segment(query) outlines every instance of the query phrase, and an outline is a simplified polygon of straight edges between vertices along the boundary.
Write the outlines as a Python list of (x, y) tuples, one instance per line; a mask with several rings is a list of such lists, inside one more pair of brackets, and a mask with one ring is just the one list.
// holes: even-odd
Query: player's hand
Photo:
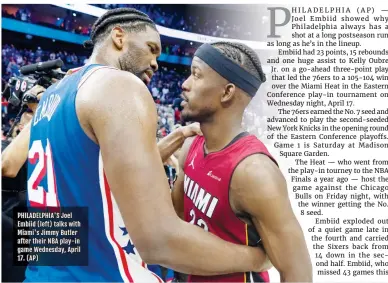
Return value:
[(177, 158), (173, 155), (171, 155), (164, 164), (166, 165), (173, 166), (171, 167), (175, 168), (179, 167), (179, 163)]
[(177, 158), (173, 155), (171, 155), (164, 164), (167, 165), (171, 166), (175, 169), (176, 173), (176, 175), (179, 175), (179, 162)]
[(189, 125), (185, 126), (184, 126), (178, 129), (182, 132), (182, 133), (185, 138), (186, 138), (197, 135), (203, 135), (200, 128), (200, 124), (196, 122)]
[(29, 94), (36, 97), (38, 101), (37, 103), (27, 103), (28, 108), (35, 114), (36, 108), (37, 110), (38, 102), (39, 102), (41, 97), (45, 91), (46, 89), (43, 87), (39, 85), (36, 85), (28, 91), (28, 95)]
[(263, 272), (267, 271), (273, 267), (273, 265), (268, 256), (267, 256), (265, 261), (260, 267), (258, 271), (259, 272)]
[(258, 247), (258, 251), (260, 254), (261, 255), (256, 258), (261, 259), (257, 261), (257, 267), (256, 269), (252, 271), (259, 272), (263, 272), (267, 271), (273, 267), (273, 265), (270, 260), (268, 256), (265, 252), (261, 247)]

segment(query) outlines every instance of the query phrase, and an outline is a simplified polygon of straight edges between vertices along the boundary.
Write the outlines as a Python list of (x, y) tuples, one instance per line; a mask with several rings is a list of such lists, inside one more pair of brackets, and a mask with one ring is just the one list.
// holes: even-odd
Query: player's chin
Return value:
[(193, 115), (191, 115), (190, 111), (186, 110), (188, 109), (183, 109), (181, 112), (181, 116), (184, 122), (191, 122), (195, 121), (195, 117), (194, 119)]

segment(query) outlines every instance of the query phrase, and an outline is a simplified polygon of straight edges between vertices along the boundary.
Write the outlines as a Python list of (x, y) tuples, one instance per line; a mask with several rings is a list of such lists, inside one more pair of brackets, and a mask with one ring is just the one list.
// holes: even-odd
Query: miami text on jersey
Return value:
[(184, 177), (184, 191), (188, 198), (190, 198), (193, 202), (196, 208), (204, 213), (207, 217), (211, 218), (218, 202), (218, 199), (207, 192), (203, 188), (199, 188), (199, 185), (188, 177), (186, 174)]

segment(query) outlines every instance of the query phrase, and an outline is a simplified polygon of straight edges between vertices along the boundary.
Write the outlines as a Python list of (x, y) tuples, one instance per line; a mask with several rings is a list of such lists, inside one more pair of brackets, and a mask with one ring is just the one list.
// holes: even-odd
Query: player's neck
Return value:
[(210, 122), (201, 123), (201, 130), (205, 139), (205, 148), (208, 153), (219, 151), (229, 144), (235, 137), (243, 131), (241, 124), (243, 119), (227, 118), (216, 118)]
[(114, 58), (109, 57), (106, 53), (97, 51), (98, 52), (93, 52), (93, 53), (89, 59), (88, 62), (88, 64), (99, 64), (107, 66), (116, 67), (114, 68), (120, 69), (120, 67), (118, 61)]

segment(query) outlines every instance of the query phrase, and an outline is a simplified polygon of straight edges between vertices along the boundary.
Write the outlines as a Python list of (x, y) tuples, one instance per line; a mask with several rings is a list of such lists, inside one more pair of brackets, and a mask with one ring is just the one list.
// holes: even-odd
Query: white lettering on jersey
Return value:
[(195, 183), (194, 188), (191, 194), (190, 199), (194, 201), (196, 199), (198, 191), (199, 185)]
[(210, 219), (211, 218), (218, 202), (218, 199), (214, 197), (213, 197), (212, 201), (208, 209), (207, 210), (206, 217), (207, 215)]
[(194, 182), (193, 181), (189, 179), (190, 181), (189, 185), (188, 190), (186, 188), (187, 194), (189, 197), (190, 198), (192, 188), (194, 184)]
[(190, 179), (186, 174), (184, 177), (184, 191), (186, 194), (188, 186), (191, 180)]
[(210, 194), (206, 192), (201, 188), (195, 201), (195, 206), (204, 213), (207, 207), (210, 200), (211, 196)]
[(209, 176), (214, 179), (218, 181), (221, 181), (221, 178), (216, 176), (211, 172), (213, 171), (209, 171), (207, 175), (208, 176)]
[(185, 174), (184, 179), (184, 191), (187, 197), (191, 199), (193, 202), (194, 206), (208, 217), (211, 218), (218, 202), (218, 198), (214, 197), (204, 189), (199, 187), (199, 186), (196, 182), (192, 180)]
[(43, 103), (39, 105), (35, 115), (34, 122), (34, 126), (38, 123), (44, 118), (47, 118), (49, 122), (50, 121), (61, 100), (60, 96), (57, 94), (52, 94), (45, 100), (41, 102)]

